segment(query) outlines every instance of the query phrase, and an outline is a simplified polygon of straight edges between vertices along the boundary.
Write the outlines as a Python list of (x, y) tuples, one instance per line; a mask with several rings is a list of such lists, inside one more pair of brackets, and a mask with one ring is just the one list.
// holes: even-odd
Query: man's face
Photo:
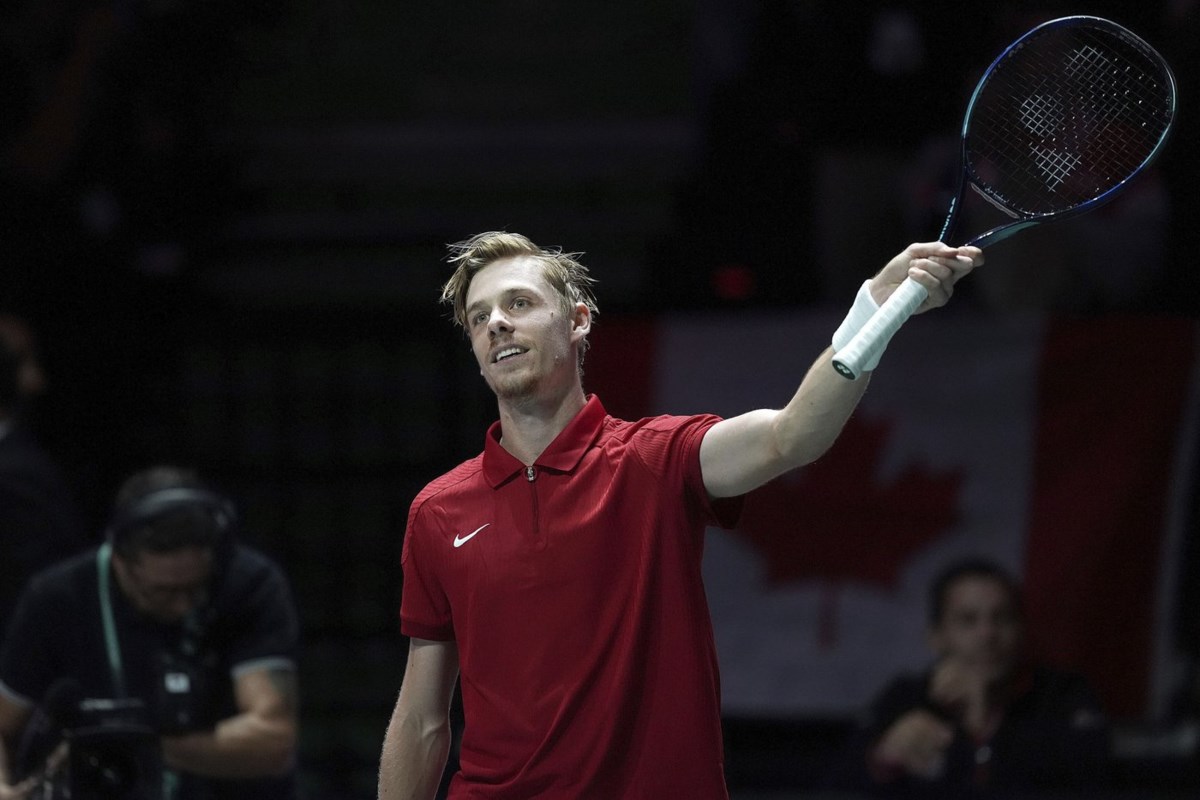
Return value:
[(175, 551), (162, 553), (144, 552), (129, 560), (114, 554), (113, 563), (120, 588), (140, 612), (159, 622), (173, 624), (181, 621), (194, 609), (206, 600), (213, 567), (213, 553), (210, 548), (188, 547)]
[(1017, 661), (1022, 634), (1022, 626), (1014, 600), (1003, 583), (985, 576), (966, 576), (952, 583), (946, 593), (942, 618), (931, 632), (931, 643), (939, 658), (957, 660), (966, 667), (981, 671), (988, 680), (998, 680), (1009, 673)]
[(586, 307), (579, 303), (572, 316), (564, 315), (561, 298), (545, 278), (542, 265), (533, 258), (515, 257), (494, 262), (476, 273), (469, 286), (466, 301), (466, 324), (473, 351), (486, 381), (501, 400), (530, 399), (540, 392), (550, 392), (570, 386), (578, 377), (575, 345), (586, 336), (590, 321)]

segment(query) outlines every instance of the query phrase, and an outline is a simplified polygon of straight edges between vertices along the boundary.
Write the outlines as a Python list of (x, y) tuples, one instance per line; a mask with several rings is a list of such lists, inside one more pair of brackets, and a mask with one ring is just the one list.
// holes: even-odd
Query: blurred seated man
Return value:
[(988, 561), (970, 560), (951, 565), (938, 576), (931, 587), (929, 641), (936, 659), (924, 674), (897, 677), (871, 704), (866, 720), (853, 735), (830, 781), (834, 787), (893, 797), (966, 797), (1104, 787), (1108, 779), (1109, 728), (1096, 698), (1081, 677), (1029, 663), (1023, 652), (1023, 620), (1019, 586), (1004, 569)]
[(130, 477), (120, 490), (104, 544), (49, 568), (30, 581), (19, 602), (0, 654), (0, 799), (21, 798), (48, 786), (74, 800), (115, 797), (143, 800), (275, 800), (295, 797), (293, 776), (297, 735), (297, 616), (287, 580), (274, 562), (236, 540), (236, 514), (229, 500), (207, 488), (192, 471), (172, 467), (155, 467)]
[(56, 463), (41, 446), (24, 418), (24, 412), (45, 389), (46, 377), (41, 365), (33, 332), (23, 319), (13, 314), (0, 313), (0, 567), (4, 570), (0, 584), (0, 639), (5, 629), (20, 591), (33, 574), (61, 559), (85, 548), (88, 542), (71, 490)]

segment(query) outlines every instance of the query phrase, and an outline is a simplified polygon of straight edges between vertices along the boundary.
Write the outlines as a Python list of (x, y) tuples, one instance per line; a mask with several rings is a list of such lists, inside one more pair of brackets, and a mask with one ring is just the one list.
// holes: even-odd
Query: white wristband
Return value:
[[(879, 309), (870, 292), (870, 279), (863, 282), (847, 315), (832, 337), (833, 348), (835, 353), (839, 351), (849, 343), (863, 326), (870, 320)], [(864, 370), (869, 371), (874, 370), (878, 365), (883, 348), (863, 366)]]

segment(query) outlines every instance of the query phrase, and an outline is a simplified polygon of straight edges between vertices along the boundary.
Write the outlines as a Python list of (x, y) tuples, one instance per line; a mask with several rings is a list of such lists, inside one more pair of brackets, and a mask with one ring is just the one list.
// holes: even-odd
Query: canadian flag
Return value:
[[(896, 671), (921, 668), (929, 659), (925, 636), (928, 583), (948, 561), (966, 556), (990, 556), (1023, 578), (1031, 645), (1035, 656), (1085, 674), (1115, 717), (1153, 716), (1174, 689), (1178, 665), (1171, 636), (1181, 543), (1193, 494), (1200, 373), (1200, 324), (1184, 319), (1003, 317), (950, 308), (912, 319), (894, 339), (853, 418), (829, 454), (751, 494), (737, 531), (709, 531), (704, 573), (719, 650), (725, 713), (755, 716), (846, 715), (861, 709)], [(708, 412), (730, 417), (756, 407), (784, 405), (841, 318), (820, 311), (604, 318), (595, 330), (584, 382), (616, 416)]]

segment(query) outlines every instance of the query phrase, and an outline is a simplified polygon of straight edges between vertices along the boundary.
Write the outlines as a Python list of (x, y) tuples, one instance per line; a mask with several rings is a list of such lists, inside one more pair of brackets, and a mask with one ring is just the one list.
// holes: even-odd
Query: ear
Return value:
[(578, 342), (584, 339), (590, 331), (591, 323), (591, 311), (585, 303), (580, 302), (575, 304), (572, 310), (571, 321), (571, 338), (572, 342)]
[(945, 653), (946, 647), (945, 642), (938, 629), (934, 627), (931, 627), (926, 629), (926, 641), (929, 648), (938, 658), (942, 657)]
[(131, 579), (130, 573), (131, 569), (129, 561), (114, 551), (111, 556), (111, 564), (117, 583), (122, 589), (127, 590)]

